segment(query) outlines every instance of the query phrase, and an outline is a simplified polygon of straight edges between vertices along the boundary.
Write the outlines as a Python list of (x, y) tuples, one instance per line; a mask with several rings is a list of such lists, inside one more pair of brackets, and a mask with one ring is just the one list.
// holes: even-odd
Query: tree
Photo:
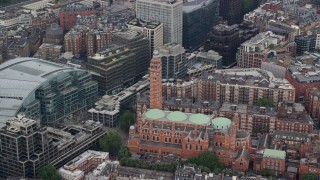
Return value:
[(305, 172), (302, 178), (302, 180), (317, 180), (317, 178), (316, 174), (310, 172), (306, 172), (306, 174)]
[(135, 123), (134, 120), (134, 115), (131, 111), (127, 110), (125, 112), (121, 114), (120, 121), (120, 129), (126, 131), (128, 131), (131, 125), (133, 125)]
[(123, 158), (128, 158), (132, 157), (132, 155), (128, 147), (126, 146), (122, 146), (119, 152), (119, 160), (121, 160)]
[(273, 172), (269, 169), (264, 168), (266, 169), (261, 169), (259, 173), (261, 175), (266, 177), (275, 176)]
[(47, 165), (43, 167), (39, 170), (39, 178), (42, 180), (60, 180), (62, 179), (57, 172), (56, 168), (54, 166), (50, 165)]
[(189, 159), (185, 162), (192, 164), (195, 164), (199, 166), (203, 166), (208, 168), (212, 171), (214, 171), (216, 169), (225, 169), (225, 167), (223, 163), (219, 162), (219, 160), (218, 156), (215, 155), (208, 151), (205, 152), (201, 154), (197, 157), (193, 158), (187, 158)]
[(122, 145), (122, 137), (116, 132), (110, 132), (104, 136), (102, 137), (104, 138), (100, 139), (99, 144), (102, 151), (109, 152), (111, 156), (117, 156)]
[(261, 106), (265, 106), (272, 107), (273, 105), (273, 100), (268, 98), (261, 98), (257, 100), (257, 105)]

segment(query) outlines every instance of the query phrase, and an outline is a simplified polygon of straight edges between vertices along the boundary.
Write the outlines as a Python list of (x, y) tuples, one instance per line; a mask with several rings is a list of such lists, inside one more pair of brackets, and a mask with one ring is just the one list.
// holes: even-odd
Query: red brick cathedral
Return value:
[(203, 152), (208, 150), (219, 156), (221, 161), (239, 171), (246, 171), (249, 165), (251, 141), (250, 134), (245, 131), (239, 129), (239, 115), (236, 113), (232, 119), (221, 117), (214, 118), (214, 115), (208, 115), (197, 113), (189, 113), (178, 111), (171, 111), (167, 109), (163, 109), (162, 87), (161, 68), (161, 60), (155, 51), (150, 67), (150, 96), (147, 101), (142, 98), (138, 98), (137, 103), (137, 121), (135, 125), (130, 127), (128, 144), (130, 151), (138, 154), (151, 153), (157, 154), (161, 156), (169, 154), (173, 154), (185, 158), (197, 156)]

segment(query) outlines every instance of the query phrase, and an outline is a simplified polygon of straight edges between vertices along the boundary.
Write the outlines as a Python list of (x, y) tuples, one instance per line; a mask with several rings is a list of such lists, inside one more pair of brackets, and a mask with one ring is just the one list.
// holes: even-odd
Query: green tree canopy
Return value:
[(102, 151), (109, 152), (111, 156), (117, 156), (122, 145), (122, 138), (119, 133), (115, 132), (108, 132), (101, 140), (100, 138), (99, 144)]
[(272, 107), (273, 106), (273, 102), (272, 99), (266, 98), (261, 98), (257, 100), (257, 105), (261, 106), (265, 106)]
[(261, 175), (266, 177), (275, 176), (273, 172), (269, 169), (261, 169), (259, 173)]
[(60, 180), (62, 179), (57, 172), (57, 171), (55, 167), (51, 165), (49, 165), (42, 167), (39, 171), (39, 178), (42, 180)]
[(302, 178), (302, 180), (317, 180), (317, 178), (316, 174), (309, 172), (306, 173), (305, 172)]
[(123, 158), (128, 158), (132, 157), (132, 155), (128, 147), (126, 146), (122, 146), (119, 152), (119, 160), (121, 160)]
[(135, 123), (134, 120), (134, 115), (131, 111), (127, 110), (125, 112), (121, 114), (120, 121), (120, 129), (126, 131), (128, 131), (131, 125), (133, 125)]
[(216, 169), (225, 169), (225, 165), (223, 163), (219, 162), (219, 157), (215, 155), (211, 153), (213, 152), (206, 151), (198, 156), (199, 157), (189, 158), (187, 159), (186, 163), (195, 164), (199, 166), (207, 167), (208, 168), (212, 171), (214, 171)]

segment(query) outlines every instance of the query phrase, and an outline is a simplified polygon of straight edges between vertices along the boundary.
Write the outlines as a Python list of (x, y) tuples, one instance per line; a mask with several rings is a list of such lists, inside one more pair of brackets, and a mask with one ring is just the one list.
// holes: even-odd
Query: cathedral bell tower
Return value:
[(153, 53), (153, 57), (150, 63), (150, 106), (151, 109), (158, 109), (162, 110), (162, 69), (161, 60), (159, 54), (159, 53), (156, 49)]

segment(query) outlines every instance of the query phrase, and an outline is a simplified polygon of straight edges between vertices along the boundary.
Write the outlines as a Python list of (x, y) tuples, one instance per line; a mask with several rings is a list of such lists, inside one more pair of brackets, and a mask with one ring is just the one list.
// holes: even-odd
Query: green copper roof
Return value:
[(155, 119), (160, 119), (164, 117), (165, 117), (165, 113), (161, 110), (157, 109), (152, 109), (148, 111), (145, 113), (145, 115), (148, 119), (157, 120)]
[(171, 121), (178, 122), (186, 120), (188, 118), (186, 114), (178, 111), (174, 111), (176, 112), (171, 112), (168, 116), (167, 114), (167, 119)]
[(285, 159), (286, 155), (285, 151), (276, 150), (272, 149), (264, 149), (263, 152), (263, 157), (268, 158), (281, 159)]
[(195, 124), (206, 124), (210, 122), (210, 121), (209, 117), (203, 114), (193, 114), (189, 119), (189, 121)]
[(229, 129), (229, 128), (231, 124), (231, 120), (227, 118), (221, 117), (219, 117), (212, 120), (212, 127), (215, 129)]

